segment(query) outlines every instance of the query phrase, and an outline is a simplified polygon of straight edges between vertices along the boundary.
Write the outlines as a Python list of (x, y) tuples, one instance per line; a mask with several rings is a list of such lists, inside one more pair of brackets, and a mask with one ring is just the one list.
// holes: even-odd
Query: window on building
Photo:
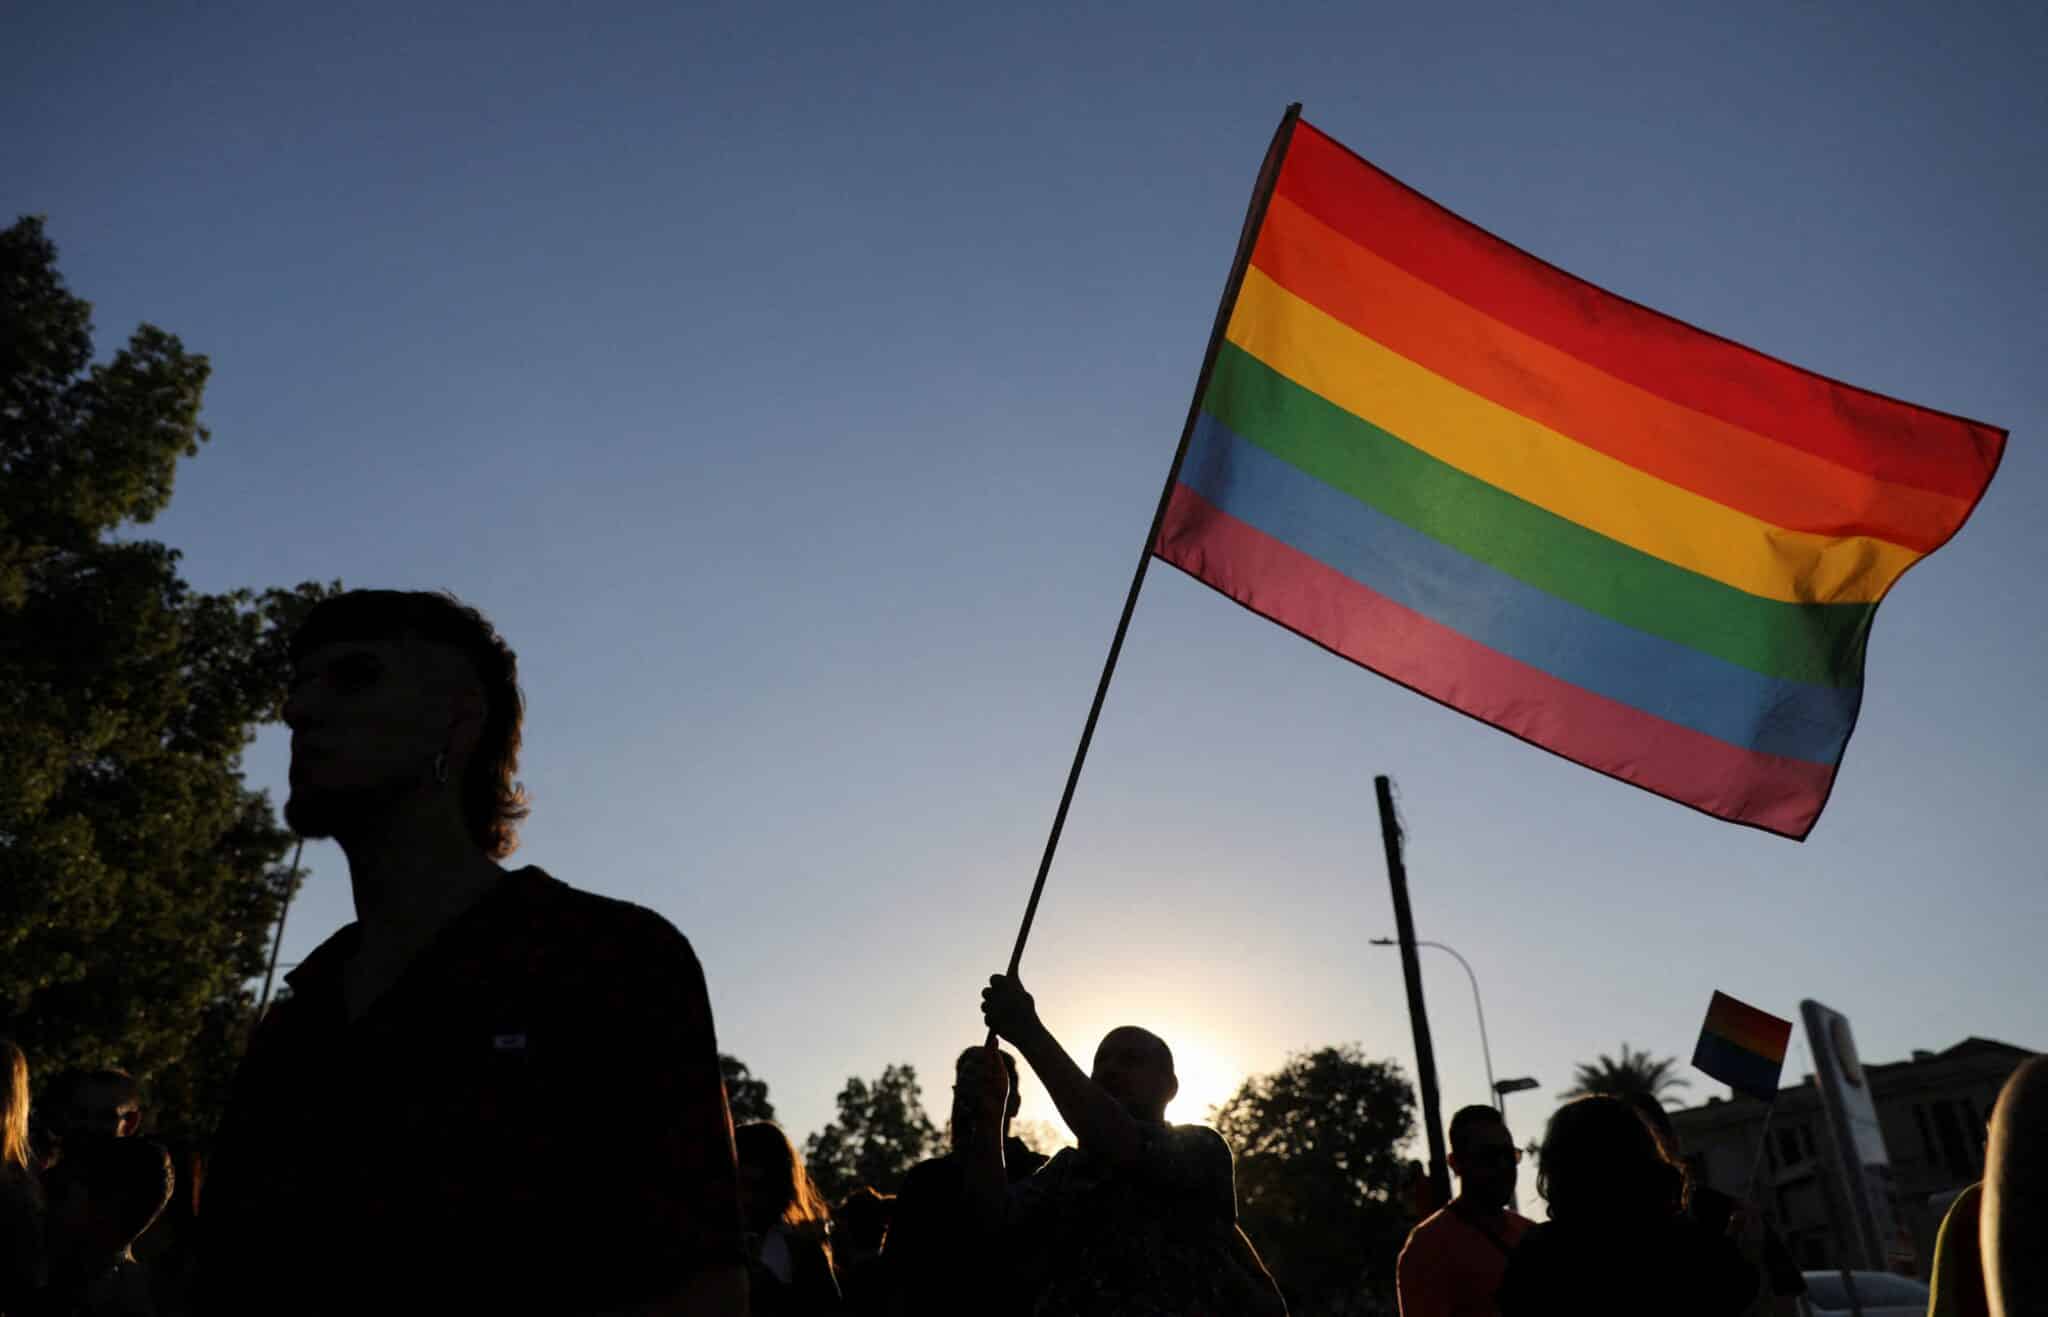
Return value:
[(1916, 1104), (1912, 1107), (1922, 1145), (1923, 1159), (1931, 1165), (1937, 1161), (1937, 1152), (1933, 1135), (1927, 1117), (1925, 1105)]
[(1931, 1104), (1931, 1119), (1942, 1150), (1942, 1161), (1951, 1176), (1960, 1179), (1970, 1178), (1975, 1168), (1973, 1158), (1967, 1150), (1963, 1126), (1955, 1103), (1944, 1100)]
[(1789, 1127), (1777, 1130), (1777, 1146), (1782, 1161), (1787, 1164), (1793, 1164), (1802, 1160), (1799, 1146), (1798, 1129)]

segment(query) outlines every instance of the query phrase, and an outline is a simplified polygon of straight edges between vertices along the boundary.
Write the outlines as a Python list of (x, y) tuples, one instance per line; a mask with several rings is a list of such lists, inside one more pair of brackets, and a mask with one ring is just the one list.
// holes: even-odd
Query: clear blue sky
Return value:
[[(73, 289), (94, 301), (103, 353), (147, 318), (213, 359), (206, 446), (156, 526), (202, 589), (299, 582), (451, 588), (489, 612), (520, 652), (531, 707), (524, 774), (537, 804), (520, 859), (667, 914), (706, 964), (723, 1045), (753, 1065), (799, 1136), (826, 1120), (843, 1079), (912, 1061), (940, 1119), (951, 1054), (979, 1036), (977, 986), (1006, 955), (1081, 718), (1179, 428), (1260, 153), (1286, 103), (1409, 183), (1531, 251), (1626, 295), (1822, 372), (2012, 429), (2006, 465), (1965, 532), (1898, 586), (1876, 623), (1863, 716), (1827, 815), (1804, 846), (1721, 824), (1533, 750), (1330, 657), (1162, 566), (1148, 584), (1025, 965), (1048, 1021), (1082, 1054), (1115, 1022), (1152, 1024), (1180, 1048), (1190, 1074), (1182, 1119), (1294, 1050), (1349, 1040), (1412, 1065), (1397, 955), (1365, 944), (1392, 929), (1370, 780), (1391, 772), (1403, 797), (1419, 933), (1458, 946), (1481, 974), (1497, 1071), (1544, 1081), (1509, 1110), (1531, 1135), (1576, 1063), (1626, 1042), (1685, 1059), (1713, 988), (1789, 1015), (1808, 994), (1850, 1013), (1873, 1060), (1978, 1034), (2041, 1047), (2047, 697), (2043, 693), (2048, 291), (2048, 97), (2039, 6), (1716, 4), (1684, 18), (1636, 4), (1367, 6), (535, 5), (31, 5), (11, 10), (0, 60), (0, 204), (46, 214)], [(1485, 1097), (1467, 984), (1449, 959), (1425, 952), (1447, 1109)], [(350, 916), (340, 853), (321, 843), (285, 943), (292, 960)], [(272, 731), (247, 756), (251, 781), (282, 797), (285, 747)]]

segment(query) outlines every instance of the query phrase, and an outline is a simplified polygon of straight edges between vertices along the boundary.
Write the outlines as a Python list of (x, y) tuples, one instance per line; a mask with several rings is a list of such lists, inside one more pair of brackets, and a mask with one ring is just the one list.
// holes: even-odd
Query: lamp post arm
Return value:
[(1494, 1076), (1480, 990), (1476, 974), (1467, 960), (1459, 953), (1448, 945), (1431, 941), (1417, 944), (1435, 947), (1452, 955), (1465, 971), (1472, 988), (1482, 1045), (1482, 1053), (1486, 1069), (1488, 1090), (1496, 1109), (1501, 1110), (1504, 1106), (1503, 1100), (1494, 1087)]

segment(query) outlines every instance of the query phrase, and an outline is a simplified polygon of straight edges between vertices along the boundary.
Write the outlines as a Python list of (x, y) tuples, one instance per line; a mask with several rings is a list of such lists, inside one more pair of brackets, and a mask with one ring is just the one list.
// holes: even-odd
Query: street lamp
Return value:
[[(1497, 1081), (1493, 1086), (1496, 1097), (1496, 1106), (1501, 1111), (1504, 1122), (1504, 1097), (1511, 1093), (1530, 1090), (1539, 1087), (1539, 1081), (1532, 1077), (1519, 1077)], [(1518, 1190), (1511, 1197), (1511, 1206), (1519, 1212), (1519, 1195)]]
[(1498, 1081), (1494, 1086), (1495, 1093), (1503, 1098), (1508, 1094), (1516, 1092), (1532, 1090), (1539, 1087), (1539, 1081), (1531, 1077), (1524, 1077)]
[[(1433, 947), (1451, 954), (1463, 967), (1470, 981), (1474, 997), (1489, 1090), (1495, 1093), (1494, 1101), (1497, 1111), (1503, 1107), (1499, 1086), (1494, 1081), (1480, 992), (1476, 975), (1465, 958), (1448, 945), (1433, 941), (1417, 941), (1413, 945)], [(1399, 946), (1393, 938), (1370, 938), (1370, 945), (1381, 946)], [(1530, 1087), (1535, 1086), (1531, 1080)]]

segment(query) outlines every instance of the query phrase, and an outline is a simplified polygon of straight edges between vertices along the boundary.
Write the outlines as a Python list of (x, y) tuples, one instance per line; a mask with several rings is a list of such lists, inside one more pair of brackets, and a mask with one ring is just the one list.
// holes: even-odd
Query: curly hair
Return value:
[(293, 637), (289, 649), (293, 663), (320, 646), (340, 642), (406, 638), (446, 646), (463, 655), (480, 685), (486, 706), (483, 728), (459, 786), (461, 812), (472, 840), (493, 860), (503, 860), (518, 848), (518, 826), (531, 812), (525, 788), (514, 780), (522, 738), (524, 699), (518, 683), (516, 655), (483, 614), (448, 592), (356, 590), (328, 597), (313, 607)]
[(1630, 1104), (1612, 1096), (1592, 1095), (1566, 1103), (1550, 1119), (1540, 1151), (1537, 1185), (1553, 1220), (1636, 1218), (1673, 1215), (1678, 1212), (1684, 1187), (1684, 1173), (1670, 1161), (1651, 1128)]

